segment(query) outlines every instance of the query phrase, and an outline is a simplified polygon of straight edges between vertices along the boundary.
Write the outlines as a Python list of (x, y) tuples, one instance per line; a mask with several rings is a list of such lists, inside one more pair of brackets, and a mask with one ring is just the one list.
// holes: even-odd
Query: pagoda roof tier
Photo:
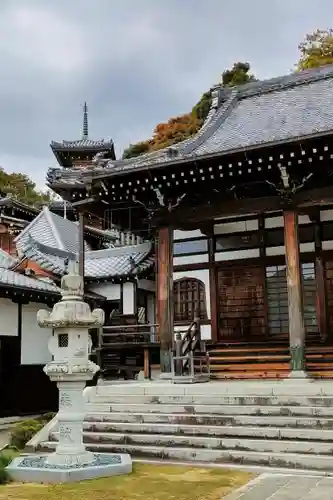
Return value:
[(73, 141), (64, 140), (60, 142), (54, 141), (51, 142), (51, 148), (56, 151), (60, 151), (61, 150), (66, 151), (79, 150), (77, 151), (85, 150), (83, 151), (90, 150), (102, 151), (105, 150), (114, 150), (114, 144), (112, 139), (106, 141), (103, 139), (99, 140), (83, 139), (79, 139), (77, 140), (71, 140)]
[(333, 133), (333, 65), (262, 81), (258, 81), (231, 88), (215, 87), (212, 92), (212, 106), (205, 123), (199, 132), (187, 140), (166, 148), (126, 160), (112, 160), (87, 166), (79, 177), (76, 170), (72, 169), (65, 174), (61, 169), (53, 169), (49, 171), (47, 180), (50, 186), (77, 187), (91, 184), (92, 180), (125, 175), (142, 170), (152, 169), (186, 163), (249, 151), (261, 148), (319, 137)]
[[(113, 281), (130, 279), (143, 274), (152, 269), (154, 262), (154, 257), (152, 254), (152, 245), (149, 241), (142, 244), (131, 246), (105, 249), (94, 251), (89, 251), (85, 253), (85, 280), (89, 280), (94, 281), (103, 279)], [(47, 246), (31, 238), (25, 244), (23, 250), (24, 254), (30, 259), (36, 262), (42, 268), (60, 276), (64, 275), (67, 271), (69, 261), (75, 262), (78, 258), (77, 254), (68, 252)]]

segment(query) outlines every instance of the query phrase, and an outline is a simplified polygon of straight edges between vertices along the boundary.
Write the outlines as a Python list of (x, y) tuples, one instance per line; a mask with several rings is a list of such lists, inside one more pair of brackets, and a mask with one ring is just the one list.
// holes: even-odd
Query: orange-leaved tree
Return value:
[[(131, 145), (124, 151), (123, 158), (131, 158), (147, 152), (158, 150), (178, 143), (194, 135), (202, 126), (209, 112), (211, 105), (211, 89), (203, 94), (201, 98), (196, 105), (192, 108), (191, 112), (180, 116), (169, 119), (166, 123), (161, 123), (156, 126), (151, 139)], [(228, 87), (239, 85), (255, 80), (255, 78), (250, 72), (250, 64), (246, 62), (236, 62), (230, 70), (225, 70), (222, 74), (222, 85)]]

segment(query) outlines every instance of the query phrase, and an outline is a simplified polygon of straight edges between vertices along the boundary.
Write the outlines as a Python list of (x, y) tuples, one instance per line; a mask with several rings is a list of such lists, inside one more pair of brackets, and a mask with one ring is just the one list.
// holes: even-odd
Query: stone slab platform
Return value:
[(252, 481), (246, 486), (228, 495), (224, 500), (315, 500), (333, 500), (333, 478), (329, 478), (312, 476), (306, 476), (264, 474)]
[(93, 463), (86, 466), (70, 467), (56, 467), (47, 464), (47, 455), (38, 455), (22, 456), (14, 459), (6, 469), (11, 479), (17, 482), (24, 482), (45, 484), (70, 483), (90, 479), (132, 473), (132, 461), (130, 455), (126, 454), (95, 454)]

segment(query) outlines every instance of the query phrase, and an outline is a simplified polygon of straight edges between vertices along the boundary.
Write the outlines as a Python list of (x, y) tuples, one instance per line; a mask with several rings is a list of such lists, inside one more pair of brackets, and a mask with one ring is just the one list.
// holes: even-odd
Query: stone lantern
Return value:
[(44, 371), (52, 381), (56, 382), (59, 390), (59, 410), (58, 414), (59, 440), (55, 452), (47, 455), (38, 456), (20, 457), (16, 459), (7, 467), (7, 471), (13, 479), (21, 481), (42, 482), (65, 482), (131, 472), (132, 464), (130, 456), (126, 454), (97, 454), (87, 451), (83, 442), (83, 421), (85, 414), (85, 404), (83, 396), (83, 391), (87, 381), (91, 380), (100, 368), (88, 358), (91, 350), (90, 328), (99, 327), (104, 324), (104, 311), (100, 309), (91, 310), (88, 304), (83, 301), (83, 280), (75, 270), (62, 278), (61, 287), (62, 298), (60, 302), (56, 303), (51, 313), (45, 310), (40, 310), (37, 315), (37, 321), (40, 327), (53, 328), (53, 334), (49, 342), (49, 349), (54, 359), (44, 367)]

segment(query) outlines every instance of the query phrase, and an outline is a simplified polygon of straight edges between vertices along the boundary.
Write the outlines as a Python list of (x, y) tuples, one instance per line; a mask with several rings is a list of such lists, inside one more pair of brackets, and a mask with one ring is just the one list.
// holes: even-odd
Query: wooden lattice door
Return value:
[(243, 267), (238, 267), (221, 268), (218, 271), (218, 317), (219, 339), (222, 341), (239, 341), (241, 340), (254, 341), (264, 337), (266, 330), (265, 293), (265, 273), (263, 268), (255, 266)]

